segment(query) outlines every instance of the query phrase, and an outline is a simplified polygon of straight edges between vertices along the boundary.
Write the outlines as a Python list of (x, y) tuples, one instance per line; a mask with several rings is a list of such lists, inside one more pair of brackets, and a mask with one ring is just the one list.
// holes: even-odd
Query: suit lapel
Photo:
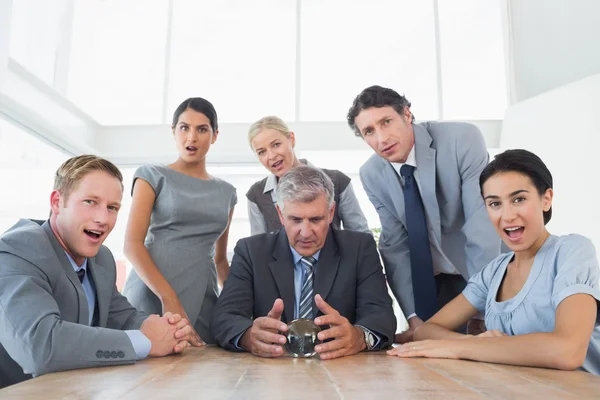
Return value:
[(269, 263), (269, 267), (278, 288), (280, 297), (284, 303), (284, 316), (287, 323), (291, 322), (294, 318), (295, 297), (294, 284), (294, 264), (287, 237), (284, 228), (279, 232), (273, 255), (274, 260)]
[(75, 272), (71, 263), (67, 257), (65, 251), (58, 241), (52, 230), (48, 221), (46, 221), (42, 226), (51, 244), (61, 266), (65, 272), (67, 277), (71, 282), (77, 294), (78, 302), (78, 323), (80, 324), (89, 325), (89, 313), (87, 305), (87, 298), (78, 277)]
[(441, 243), (441, 232), (440, 215), (436, 193), (436, 150), (430, 147), (432, 140), (426, 128), (416, 123), (414, 126), (415, 144), (415, 154), (421, 195), (427, 217), (429, 220), (429, 226), (432, 227), (437, 238)]
[(389, 186), (389, 192), (391, 196), (392, 202), (400, 221), (406, 226), (405, 207), (403, 189), (398, 174), (391, 163), (382, 158), (378, 158), (382, 161), (382, 176), (383, 180), (382, 184), (384, 188)]
[[(340, 257), (332, 229), (330, 228), (324, 245), (319, 255), (316, 268), (313, 294), (320, 294), (323, 299), (327, 302), (328, 295), (332, 287), (339, 268)], [(313, 313), (316, 317), (319, 311), (313, 303)]]

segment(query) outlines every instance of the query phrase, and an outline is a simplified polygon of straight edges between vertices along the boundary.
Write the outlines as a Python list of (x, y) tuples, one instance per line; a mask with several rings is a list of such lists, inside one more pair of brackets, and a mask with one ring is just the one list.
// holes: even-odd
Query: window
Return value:
[(12, 12), (9, 56), (47, 84), (53, 86), (55, 82), (55, 66), (57, 62), (58, 49), (64, 39), (61, 28), (69, 22), (65, 21), (67, 0), (50, 0), (46, 1), (32, 0), (19, 0), (12, 2)]
[(295, 73), (295, 40), (296, 26), (294, 1), (268, 0), (236, 0), (218, 1), (174, 0), (169, 78), (168, 109), (170, 114), (186, 98), (199, 96), (207, 99), (215, 105), (221, 122), (250, 122), (271, 114), (287, 119), (294, 118)]
[(444, 119), (502, 119), (507, 105), (507, 96), (500, 1), (458, 0), (438, 0), (439, 7)]
[(70, 157), (67, 154), (16, 126), (0, 117), (0, 180), (5, 190), (0, 201), (0, 233), (5, 231), (16, 223), (20, 218), (47, 219), (50, 211), (49, 196), (52, 190), (55, 170)]
[(302, 4), (301, 79), (300, 119), (304, 121), (343, 121), (354, 98), (362, 89), (375, 84), (392, 88), (400, 93), (404, 93), (413, 105), (413, 111), (419, 120), (438, 118), (438, 106), (433, 9), (431, 2), (400, 0), (377, 0), (352, 2), (341, 0), (303, 0)]
[(168, 14), (168, 1), (129, 0), (125, 1), (75, 0), (72, 34), (68, 91), (68, 97), (101, 124), (112, 125), (157, 124), (162, 122), (163, 94)]

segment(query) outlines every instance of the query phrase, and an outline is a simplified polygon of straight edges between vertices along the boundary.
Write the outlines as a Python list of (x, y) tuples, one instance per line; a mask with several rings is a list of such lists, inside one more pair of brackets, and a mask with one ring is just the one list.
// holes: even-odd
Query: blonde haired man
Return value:
[(185, 350), (191, 331), (188, 322), (178, 315), (150, 316), (136, 310), (115, 288), (116, 270), (113, 255), (102, 244), (115, 225), (123, 193), (122, 176), (118, 168), (108, 161), (95, 156), (85, 155), (68, 159), (56, 172), (54, 187), (50, 197), (51, 214), (48, 221), (21, 220), (0, 237), (0, 348), (0, 388), (46, 373), (63, 370), (133, 363), (148, 356), (161, 356)]

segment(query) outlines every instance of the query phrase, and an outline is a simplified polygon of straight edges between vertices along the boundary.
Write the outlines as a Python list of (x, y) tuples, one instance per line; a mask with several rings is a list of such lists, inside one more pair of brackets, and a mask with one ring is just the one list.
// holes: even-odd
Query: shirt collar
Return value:
[(87, 258), (85, 258), (83, 264), (80, 266), (78, 266), (71, 256), (65, 251), (65, 253), (73, 268), (76, 272), (81, 269), (84, 269), (87, 273)]
[[(276, 189), (278, 181), (276, 176), (274, 174), (270, 174), (267, 178), (263, 191), (264, 195), (265, 194)], [(299, 162), (303, 164), (307, 165), (311, 167), (315, 167), (311, 163), (304, 159), (299, 159)]]
[[(299, 255), (291, 245), (290, 248), (293, 256), (294, 264), (297, 264), (298, 262), (303, 256)], [(321, 249), (320, 249), (313, 255), (312, 256), (313, 258), (318, 261)]]
[(405, 163), (391, 162), (390, 163), (396, 171), (399, 175), (400, 173), (401, 166), (405, 164), (410, 165), (416, 168), (417, 168), (416, 158), (415, 153), (415, 147), (413, 143), (413, 146), (407, 158)]

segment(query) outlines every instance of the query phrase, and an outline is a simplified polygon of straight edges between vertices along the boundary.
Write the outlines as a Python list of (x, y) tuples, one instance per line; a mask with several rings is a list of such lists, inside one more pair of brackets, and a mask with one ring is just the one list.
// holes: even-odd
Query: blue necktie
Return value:
[(404, 191), (405, 210), (407, 226), (412, 278), (413, 292), (415, 304), (415, 313), (424, 321), (432, 317), (438, 311), (437, 291), (434, 274), (427, 224), (423, 204), (416, 181), (413, 175), (415, 167), (405, 164), (399, 169), (404, 180)]
[(302, 318), (313, 319), (313, 281), (314, 263), (317, 261), (312, 257), (308, 256), (303, 258), (302, 256), (301, 263), (304, 268), (305, 272), (304, 276), (304, 280), (301, 292), (298, 318)]

